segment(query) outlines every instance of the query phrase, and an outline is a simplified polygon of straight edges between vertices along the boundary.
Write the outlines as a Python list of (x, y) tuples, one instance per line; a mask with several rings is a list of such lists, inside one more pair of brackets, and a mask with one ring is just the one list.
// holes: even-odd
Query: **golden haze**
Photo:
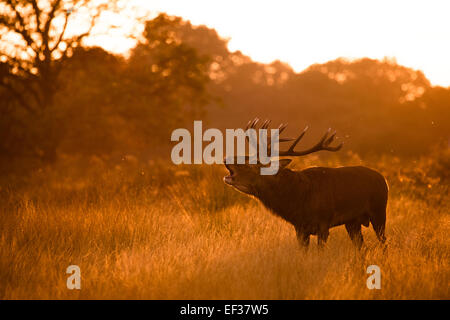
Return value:
[[(57, 168), (35, 174), (21, 195), (2, 190), (7, 199), (1, 217), (0, 299), (97, 299), (101, 298), (128, 299), (449, 299), (450, 229), (448, 187), (435, 177), (449, 156), (448, 151), (434, 153), (432, 158), (422, 158), (418, 165), (391, 157), (365, 164), (377, 167), (385, 174), (391, 187), (387, 224), (388, 247), (386, 253), (381, 249), (371, 228), (362, 228), (367, 248), (361, 252), (356, 251), (343, 227), (333, 228), (325, 249), (319, 251), (314, 241), (307, 253), (300, 250), (292, 227), (269, 213), (258, 203), (222, 184), (221, 177), (226, 173), (223, 167), (200, 166), (170, 167), (163, 163), (137, 163), (131, 158), (112, 170), (96, 157), (83, 167), (74, 166), (69, 158)], [(313, 155), (294, 165), (299, 168), (319, 164), (331, 166), (362, 163), (358, 157), (348, 153), (346, 160), (331, 159), (325, 163)], [(67, 290), (65, 269), (70, 263), (81, 267), (82, 290)], [(382, 290), (368, 290), (366, 286), (366, 267), (373, 264), (380, 266), (382, 274)]]

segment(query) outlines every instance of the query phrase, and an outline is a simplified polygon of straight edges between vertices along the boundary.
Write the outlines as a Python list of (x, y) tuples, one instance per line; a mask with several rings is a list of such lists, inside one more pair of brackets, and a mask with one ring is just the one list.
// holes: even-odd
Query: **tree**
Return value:
[[(107, 2), (101, 3), (89, 0), (50, 0), (46, 1), (30, 0), (0, 0), (0, 86), (4, 88), (3, 93), (3, 100), (10, 103), (2, 107), (20, 106), (32, 114), (37, 113), (52, 103), (53, 97), (57, 89), (57, 78), (61, 70), (61, 62), (71, 56), (74, 49), (82, 44), (83, 40), (90, 35), (102, 12), (110, 8), (115, 3)], [(75, 20), (76, 15), (77, 25), (85, 23), (85, 28), (70, 28)]]
[[(161, 14), (155, 18), (145, 23), (144, 40), (132, 50), (128, 63), (128, 72), (125, 76), (129, 84), (125, 94), (131, 98), (136, 108), (124, 110), (128, 116), (135, 116), (145, 114), (149, 115), (147, 125), (154, 135), (158, 134), (165, 139), (171, 130), (203, 114), (204, 107), (214, 100), (208, 91), (209, 75), (209, 68), (211, 61), (211, 56), (201, 53), (183, 38), (179, 36), (178, 30), (187, 23), (179, 17), (172, 17), (165, 14)], [(141, 106), (142, 112), (137, 112), (137, 106)]]
[(132, 154), (139, 158), (149, 159), (162, 153), (167, 154), (171, 132), (176, 128), (192, 125), (193, 120), (201, 116), (212, 99), (208, 89), (210, 56), (201, 54), (183, 39), (178, 37), (176, 31), (187, 22), (179, 18), (161, 15), (145, 23), (146, 28), (140, 43), (131, 50), (129, 58), (114, 55), (100, 48), (91, 47), (87, 48), (78, 47), (70, 58), (64, 61), (59, 82), (60, 89), (55, 96), (55, 104), (57, 108), (49, 109), (57, 119), (56, 123), (63, 128), (58, 130), (64, 133), (58, 145), (58, 153), (88, 156), (95, 155), (107, 159), (120, 159), (125, 154)]

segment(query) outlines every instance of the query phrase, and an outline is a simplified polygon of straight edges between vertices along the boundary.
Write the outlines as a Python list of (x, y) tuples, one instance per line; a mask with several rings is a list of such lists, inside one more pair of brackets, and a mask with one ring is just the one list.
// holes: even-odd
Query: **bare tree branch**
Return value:
[(52, 52), (56, 49), (57, 49), (59, 45), (64, 37), (68, 23), (69, 18), (71, 14), (71, 11), (66, 11), (65, 15), (65, 19), (63, 27), (58, 39), (55, 44), (50, 50)]
[(41, 15), (41, 11), (37, 2), (37, 0), (31, 0), (32, 5), (34, 10), (35, 18), (37, 26), (37, 31), (39, 32), (41, 31), (40, 27), (41, 21), (40, 22)]
[(55, 14), (60, 7), (61, 3), (61, 0), (55, 0), (51, 5), (51, 10), (46, 21), (43, 29), (41, 33), (42, 34), (43, 48), (43, 52), (46, 57), (47, 57), (51, 54), (49, 42), (50, 40), (50, 33), (49, 35), (51, 25), (55, 16)]
[[(31, 47), (36, 53), (38, 52), (36, 44), (32, 38), (27, 28), (27, 24), (25, 22), (23, 17), (20, 13), (17, 7), (19, 3), (17, 1), (13, 0), (6, 0), (6, 2), (13, 11), (14, 11), (16, 20), (18, 21), (10, 21), (10, 23), (6, 25), (8, 28), (12, 29), (13, 32), (20, 34), (30, 48)], [(16, 23), (19, 22), (19, 24)]]
[[(66, 40), (67, 45), (64, 51), (63, 52), (62, 57), (63, 59), (67, 57), (67, 54), (69, 49), (73, 49), (78, 46), (79, 46), (82, 40), (86, 37), (90, 35), (93, 29), (96, 24), (98, 19), (100, 16), (102, 11), (100, 7), (94, 16), (91, 17), (91, 22), (89, 27), (87, 31), (81, 34)], [(106, 6), (101, 6), (102, 8), (106, 8)]]
[[(6, 61), (1, 62), (5, 67), (7, 74), (2, 73), (0, 80), (3, 87), (15, 90), (14, 98), (28, 110), (34, 106), (38, 108), (43, 108), (51, 102), (57, 87), (57, 78), (62, 68), (64, 60), (68, 57), (73, 49), (81, 45), (84, 39), (91, 34), (101, 14), (105, 10), (114, 6), (115, 0), (107, 3), (99, 4), (91, 0), (74, 0), (70, 1), (54, 0), (49, 1), (46, 8), (41, 8), (39, 0), (24, 1), (20, 0), (0, 0), (0, 2), (8, 9), (0, 14), (0, 26), (2, 33), (0, 37), (1, 44), (7, 44), (0, 49), (0, 56), (6, 57)], [(66, 33), (72, 12), (81, 6), (86, 6), (89, 16), (89, 28), (81, 34), (67, 37)], [(19, 42), (2, 35), (18, 34), (24, 41)], [(64, 19), (61, 27), (54, 24), (56, 19)], [(20, 88), (24, 88), (27, 93), (22, 97), (18, 92)], [(69, 4), (73, 8), (65, 8), (64, 4)], [(57, 56), (52, 53), (57, 51), (62, 56)], [(35, 101), (26, 101), (26, 97)], [(93, 6), (87, 6), (90, 1)], [(63, 49), (62, 43), (66, 44)]]

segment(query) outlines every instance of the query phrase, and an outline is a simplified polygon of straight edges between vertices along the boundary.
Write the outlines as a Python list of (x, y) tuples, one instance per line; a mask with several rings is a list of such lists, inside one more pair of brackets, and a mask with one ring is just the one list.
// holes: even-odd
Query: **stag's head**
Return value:
[[(224, 163), (230, 174), (225, 176), (223, 180), (227, 184), (246, 194), (255, 195), (260, 190), (266, 189), (271, 187), (278, 176), (283, 174), (286, 169), (285, 167), (291, 162), (291, 159), (277, 159), (272, 161), (278, 161), (278, 172), (274, 175), (261, 175), (261, 168), (266, 167), (271, 167), (273, 163), (265, 164), (260, 163), (258, 159), (254, 164), (250, 163), (248, 156), (242, 157), (236, 157), (224, 159)], [(319, 151), (323, 150), (335, 152), (341, 149), (343, 142), (337, 146), (331, 148), (330, 144), (335, 140), (336, 132), (330, 134), (330, 128), (321, 139), (311, 148), (301, 151), (295, 151), (294, 149), (297, 144), (304, 136), (308, 128), (307, 126), (297, 138), (279, 138), (279, 142), (284, 142), (293, 141), (287, 150), (278, 152), (280, 157), (291, 157), (302, 156)], [(245, 130), (252, 129), (268, 129), (270, 121), (264, 121), (260, 128), (258, 128), (259, 119), (255, 119), (247, 124)], [(278, 128), (280, 134), (287, 126), (287, 124), (281, 124)], [(270, 147), (267, 153), (270, 154)], [(267, 146), (271, 145), (268, 141)]]
[(246, 194), (255, 195), (257, 191), (270, 186), (271, 183), (276, 176), (280, 175), (282, 171), (291, 161), (290, 159), (280, 159), (278, 172), (274, 175), (261, 175), (261, 167), (268, 167), (272, 164), (264, 165), (259, 163), (253, 164), (238, 164), (236, 163), (230, 164), (224, 163), (229, 172), (229, 175), (225, 176), (223, 180), (227, 184)]

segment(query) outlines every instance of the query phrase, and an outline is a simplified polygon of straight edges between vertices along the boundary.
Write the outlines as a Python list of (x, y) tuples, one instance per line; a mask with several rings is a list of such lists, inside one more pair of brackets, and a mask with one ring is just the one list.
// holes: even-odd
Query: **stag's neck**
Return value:
[(296, 172), (288, 169), (284, 169), (275, 176), (268, 176), (265, 183), (263, 184), (256, 190), (255, 195), (264, 205), (267, 208), (280, 217), (292, 223), (299, 219), (303, 215), (302, 205), (309, 195), (310, 185), (309, 179), (301, 172)]

